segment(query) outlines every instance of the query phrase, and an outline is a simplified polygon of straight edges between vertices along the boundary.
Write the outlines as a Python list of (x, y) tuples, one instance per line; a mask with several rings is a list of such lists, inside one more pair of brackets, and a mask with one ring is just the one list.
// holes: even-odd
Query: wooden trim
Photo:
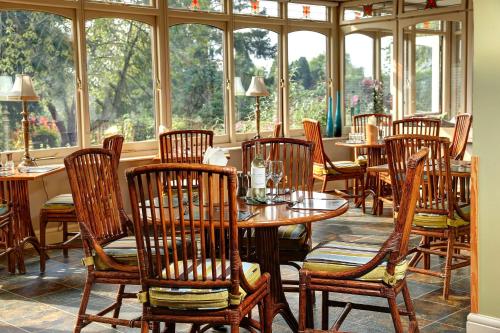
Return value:
[(471, 313), (479, 313), (479, 299), (478, 256), (478, 209), (479, 195), (478, 182), (479, 160), (479, 156), (472, 156), (471, 175), (471, 207), (470, 236), (471, 258), (471, 289), (470, 287), (471, 295)]

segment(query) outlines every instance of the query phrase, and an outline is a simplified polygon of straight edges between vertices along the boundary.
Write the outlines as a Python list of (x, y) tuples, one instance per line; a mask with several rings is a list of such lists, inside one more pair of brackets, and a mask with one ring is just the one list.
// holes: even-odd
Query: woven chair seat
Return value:
[(72, 194), (62, 194), (48, 200), (43, 206), (42, 209), (47, 210), (56, 211), (73, 209), (75, 208), (73, 200)]
[[(313, 271), (342, 272), (352, 270), (367, 263), (377, 255), (381, 247), (368, 244), (353, 243), (334, 241), (330, 241), (319, 244), (306, 257), (303, 267), (308, 270)], [(396, 266), (394, 276), (390, 276), (387, 272), (386, 267), (386, 260), (381, 264), (371, 271), (359, 278), (359, 280), (368, 281), (383, 281), (389, 284), (393, 284), (398, 281), (404, 279), (408, 266), (408, 262), (405, 259)]]
[[(137, 251), (137, 247), (136, 243), (135, 236), (130, 236), (119, 239), (108, 244), (104, 247), (104, 251), (108, 256), (112, 258), (116, 261), (121, 264), (134, 266), (138, 265)], [(93, 256), (94, 261), (94, 265), (96, 269), (102, 271), (115, 270), (109, 266), (96, 254)], [(173, 249), (171, 245), (171, 241), (169, 239), (168, 245), (169, 251), (169, 255), (172, 256)], [(178, 250), (182, 245), (180, 238), (176, 239)], [(191, 247), (191, 242), (188, 240), (186, 241), (188, 248)], [(154, 238), (150, 237), (151, 242), (154, 242)]]
[[(415, 226), (427, 228), (448, 228), (448, 226), (454, 227), (458, 227), (468, 225), (470, 222), (463, 219), (455, 211), (453, 219), (449, 218), (448, 215), (433, 214), (423, 213), (417, 213), (415, 214), (413, 222)], [(470, 206), (466, 206), (461, 208), (464, 214), (470, 214)]]
[(333, 164), (336, 169), (332, 168), (325, 168), (324, 165), (318, 163), (314, 163), (313, 170), (314, 175), (330, 175), (334, 174), (353, 173), (363, 172), (362, 167), (358, 163), (351, 161), (334, 161)]
[(3, 204), (0, 204), (0, 216), (6, 214), (8, 211), (8, 206)]
[[(194, 288), (175, 288), (151, 287), (149, 290), (149, 300), (151, 305), (155, 307), (165, 307), (182, 310), (197, 310), (220, 309), (227, 308), (231, 301), (231, 296), (227, 288), (200, 289)], [(241, 262), (246, 280), (252, 285), (261, 278), (260, 265), (255, 263)], [(211, 271), (212, 273), (211, 261), (208, 260), (206, 266), (207, 280), (212, 280)], [(193, 279), (193, 265), (191, 260), (188, 261), (189, 273), (188, 271), (189, 279)], [(200, 280), (202, 276), (202, 265), (198, 264), (196, 269)], [(226, 278), (230, 279), (230, 263), (227, 259)], [(245, 291), (240, 286), (240, 297), (239, 301), (243, 300), (246, 295)], [(222, 261), (216, 260), (217, 272), (221, 272), (220, 266)], [(180, 279), (183, 279), (184, 272), (180, 271)], [(171, 265), (171, 271), (173, 271), (173, 265)]]
[[(294, 225), (282, 226), (278, 228), (279, 246), (280, 250), (286, 250), (290, 249), (295, 250), (301, 248), (307, 240), (307, 230), (305, 224), (296, 224)], [(252, 229), (251, 234), (251, 238), (254, 239), (255, 237), (255, 229)]]

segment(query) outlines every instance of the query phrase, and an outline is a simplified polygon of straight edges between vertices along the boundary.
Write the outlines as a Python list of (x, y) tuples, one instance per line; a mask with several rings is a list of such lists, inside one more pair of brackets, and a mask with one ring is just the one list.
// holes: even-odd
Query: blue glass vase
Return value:
[(339, 91), (337, 91), (336, 96), (336, 106), (335, 117), (334, 136), (337, 137), (341, 137), (342, 135), (342, 119), (340, 101), (340, 95)]
[(328, 99), (327, 122), (326, 120), (326, 137), (333, 137), (334, 133), (334, 124), (333, 105), (333, 101), (332, 96), (329, 96)]

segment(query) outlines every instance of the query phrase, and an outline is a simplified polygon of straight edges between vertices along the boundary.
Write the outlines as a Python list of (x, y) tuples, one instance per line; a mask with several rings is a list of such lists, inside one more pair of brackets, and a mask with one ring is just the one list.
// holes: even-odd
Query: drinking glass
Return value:
[(271, 160), (266, 165), (266, 177), (273, 182), (273, 188), (271, 194), (271, 200), (275, 200), (278, 195), (278, 191), (279, 183), (281, 180), (283, 176), (283, 161)]

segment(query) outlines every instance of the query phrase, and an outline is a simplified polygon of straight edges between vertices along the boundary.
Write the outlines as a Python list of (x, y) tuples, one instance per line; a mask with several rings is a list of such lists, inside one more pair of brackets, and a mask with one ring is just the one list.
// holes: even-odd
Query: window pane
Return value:
[(356, 33), (345, 36), (344, 75), (344, 105), (346, 112), (346, 120), (347, 124), (351, 124), (351, 117), (358, 114), (373, 113), (373, 95), (374, 83), (373, 76), (374, 70), (373, 66), (374, 62), (373, 56), (374, 48), (374, 39), (363, 34)]
[[(404, 12), (414, 11), (421, 10), (433, 10), (427, 5), (428, 1), (426, 0), (405, 0), (404, 3)], [(437, 8), (449, 7), (452, 6), (460, 5), (462, 2), (462, 0), (438, 0), (440, 1), (436, 1)]]
[(263, 76), (265, 81), (266, 87), (270, 94), (269, 97), (260, 97), (261, 123), (261, 131), (271, 131), (277, 118), (277, 108), (278, 98), (277, 94), (278, 76), (278, 34), (268, 30), (251, 28), (253, 29), (241, 29), (234, 32), (234, 42), (235, 48), (234, 53), (235, 61), (235, 85), (239, 77), (242, 83), (242, 87), (235, 86), (236, 104), (236, 133), (256, 132), (255, 115), (255, 97), (248, 97), (244, 95), (250, 84), (252, 76), (256, 75)]
[(463, 84), (464, 76), (464, 59), (463, 50), (464, 44), (463, 40), (464, 36), (461, 22), (450, 22), (451, 34), (451, 79), (450, 114), (449, 118), (451, 119), (458, 114), (465, 112), (463, 102), (464, 88)]
[(391, 0), (379, 2), (369, 5), (361, 5), (344, 8), (344, 21), (359, 20), (376, 17), (381, 17), (391, 15), (393, 14), (393, 1)]
[(328, 10), (327, 12), (327, 7), (323, 6), (306, 4), (288, 3), (288, 17), (294, 19), (301, 19), (321, 21), (326, 21), (328, 17), (327, 16)]
[(91, 144), (100, 144), (106, 136), (117, 133), (122, 133), (127, 141), (139, 141), (155, 139), (154, 89), (153, 84), (152, 61), (151, 29), (149, 25), (132, 20), (101, 18), (86, 22), (88, 73), (90, 109)]
[(233, 2), (233, 12), (236, 14), (242, 14), (263, 16), (276, 17), (279, 15), (279, 9), (278, 2), (273, 0), (237, 0)]
[(151, 6), (152, 4), (152, 0), (91, 0), (89, 1), (95, 2), (114, 3), (130, 5), (143, 6)]
[(184, 9), (196, 11), (198, 10), (203, 11), (209, 11), (222, 12), (224, 9), (222, 0), (168, 0), (169, 8)]
[(391, 88), (393, 85), (393, 78), (392, 71), (393, 65), (392, 61), (393, 57), (393, 50), (394, 46), (393, 41), (393, 36), (385, 36), (380, 39), (380, 60), (381, 64), (380, 67), (381, 71), (380, 76), (381, 81), (383, 90), (382, 99), (382, 103), (384, 112), (389, 113), (393, 110), (393, 97), (391, 93)]
[(200, 24), (183, 24), (170, 27), (169, 32), (171, 95), (172, 125), (173, 129), (205, 129), (212, 130), (217, 134), (224, 134), (226, 130), (225, 124), (224, 85), (223, 80), (224, 76), (223, 57), (223, 31), (217, 28)]
[[(21, 11), (1, 11), (0, 16), (0, 70), (2, 82), (6, 79), (5, 75), (13, 79), (16, 73), (24, 73), (32, 76), (35, 90), (40, 97), (40, 102), (29, 102), (31, 140), (34, 149), (73, 146), (77, 144), (76, 124), (75, 81), (75, 69), (72, 38), (72, 21), (61, 16), (39, 12)], [(13, 102), (1, 102), (0, 116), (3, 111), (0, 135), (0, 149), (5, 150), (22, 149), (23, 141), (21, 125), (21, 103)], [(6, 88), (0, 90), (5, 91), (11, 90)]]
[[(327, 91), (326, 86), (326, 36), (319, 33), (307, 31), (290, 32), (288, 39), (288, 44), (289, 96), (289, 110), (291, 119), (290, 126), (291, 129), (298, 129), (302, 128), (302, 120), (305, 118), (311, 118), (320, 121), (324, 126), (326, 123), (326, 111), (327, 107), (326, 98)], [(308, 44), (308, 48), (303, 46)]]

